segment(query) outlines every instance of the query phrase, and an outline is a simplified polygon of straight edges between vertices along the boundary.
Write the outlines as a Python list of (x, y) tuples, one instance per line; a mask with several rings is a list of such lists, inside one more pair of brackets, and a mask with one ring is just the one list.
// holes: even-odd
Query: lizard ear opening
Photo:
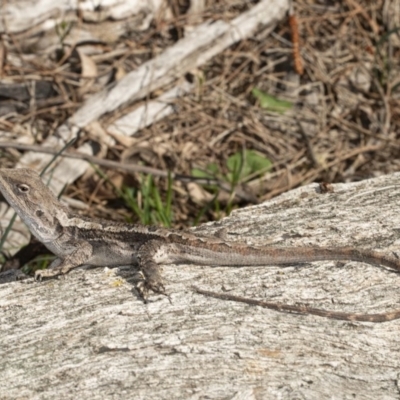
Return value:
[(28, 185), (24, 184), (19, 184), (17, 187), (20, 192), (23, 193), (28, 193), (30, 189)]

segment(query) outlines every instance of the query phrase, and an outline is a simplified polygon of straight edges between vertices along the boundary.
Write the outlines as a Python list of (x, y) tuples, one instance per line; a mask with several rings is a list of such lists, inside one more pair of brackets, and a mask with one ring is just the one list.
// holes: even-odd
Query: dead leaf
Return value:
[(83, 49), (79, 48), (76, 49), (79, 55), (81, 62), (81, 77), (84, 78), (96, 78), (98, 74), (97, 66), (95, 62), (88, 56), (84, 53)]
[(4, 67), (6, 63), (7, 55), (7, 49), (5, 46), (4, 42), (0, 36), (0, 77), (3, 76), (4, 72)]

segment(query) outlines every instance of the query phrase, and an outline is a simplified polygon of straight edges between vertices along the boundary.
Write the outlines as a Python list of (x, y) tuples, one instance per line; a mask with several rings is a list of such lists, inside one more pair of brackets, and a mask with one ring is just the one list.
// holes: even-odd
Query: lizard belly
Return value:
[(137, 264), (138, 261), (135, 250), (128, 245), (122, 244), (120, 246), (116, 246), (114, 242), (112, 249), (107, 246), (101, 245), (97, 246), (92, 243), (93, 249), (92, 255), (88, 261), (87, 264), (99, 266), (117, 266), (124, 265)]

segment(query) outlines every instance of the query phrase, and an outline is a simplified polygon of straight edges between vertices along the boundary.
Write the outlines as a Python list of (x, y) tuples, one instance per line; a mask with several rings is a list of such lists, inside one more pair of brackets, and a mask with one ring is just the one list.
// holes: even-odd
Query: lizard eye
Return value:
[(21, 193), (25, 193), (29, 192), (29, 188), (30, 189), (28, 185), (24, 184), (21, 184), (17, 186), (18, 188)]

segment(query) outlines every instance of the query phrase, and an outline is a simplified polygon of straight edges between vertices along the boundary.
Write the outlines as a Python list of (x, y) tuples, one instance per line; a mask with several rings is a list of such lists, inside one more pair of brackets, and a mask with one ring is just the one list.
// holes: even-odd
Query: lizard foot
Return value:
[(136, 289), (138, 290), (139, 294), (139, 296), (144, 300), (142, 301), (147, 302), (149, 295), (150, 290), (154, 292), (154, 293), (166, 295), (165, 291), (165, 287), (161, 281), (157, 281), (153, 282), (147, 280), (143, 280), (136, 285)]
[(41, 282), (43, 279), (43, 278), (54, 277), (61, 274), (62, 273), (60, 270), (56, 269), (47, 269), (43, 270), (36, 270), (34, 274), (34, 278), (36, 282), (37, 281)]

